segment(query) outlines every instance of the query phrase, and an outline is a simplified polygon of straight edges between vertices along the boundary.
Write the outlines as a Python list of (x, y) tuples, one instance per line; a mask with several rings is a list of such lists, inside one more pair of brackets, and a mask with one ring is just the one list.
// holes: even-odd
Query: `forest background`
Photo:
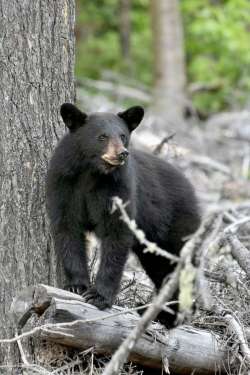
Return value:
[[(250, 20), (250, 4), (248, 0), (181, 0), (180, 5), (182, 21), (184, 32), (184, 43), (186, 67), (186, 83), (208, 85), (214, 87), (214, 90), (199, 92), (191, 98), (195, 108), (206, 115), (222, 110), (229, 109), (249, 104), (250, 74), (250, 55), (249, 42)], [(147, 0), (135, 0), (128, 2), (130, 7), (127, 34), (128, 42), (127, 53), (122, 44), (121, 8), (124, 1), (109, 0), (103, 1), (77, 0), (76, 53), (76, 78), (86, 77), (101, 79), (107, 70), (121, 74), (149, 88), (153, 85), (154, 76), (153, 71), (154, 52), (152, 34), (152, 23), (151, 16), (154, 2)]]

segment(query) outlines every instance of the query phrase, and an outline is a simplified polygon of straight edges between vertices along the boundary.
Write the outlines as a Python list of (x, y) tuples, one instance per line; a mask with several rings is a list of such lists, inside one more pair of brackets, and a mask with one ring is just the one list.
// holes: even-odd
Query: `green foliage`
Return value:
[[(188, 83), (195, 83), (214, 84), (219, 87), (218, 91), (199, 93), (193, 97), (194, 103), (197, 108), (207, 113), (213, 112), (237, 105), (242, 105), (248, 97), (250, 86), (250, 0), (180, 0), (181, 5), (185, 35)], [(132, 29), (131, 38), (131, 61), (129, 65), (123, 59), (121, 55), (119, 32), (119, 0), (77, 0), (77, 26), (76, 30), (77, 40), (76, 73), (78, 77), (85, 76), (100, 79), (102, 71), (107, 69), (127, 75), (149, 86), (152, 85), (153, 63), (149, 0), (131, 0), (132, 7), (131, 16)]]
[(123, 61), (120, 48), (119, 31), (119, 2), (116, 0), (77, 0), (77, 25), (76, 32), (77, 38), (76, 61), (76, 73), (77, 77), (86, 76), (93, 78), (100, 78), (101, 72), (106, 69), (125, 74), (129, 74), (133, 78), (147, 84), (151, 84), (152, 74), (150, 67), (152, 64), (152, 55), (150, 51), (151, 36), (149, 11), (149, 0), (137, 0), (132, 2), (133, 6), (131, 14), (131, 25), (132, 29), (131, 38), (131, 63), (128, 68), (128, 63)]
[(77, 42), (76, 57), (76, 73), (77, 77), (86, 76), (94, 78), (98, 78), (102, 69), (104, 68), (108, 68), (116, 70), (119, 68), (119, 43), (117, 29), (116, 0), (111, 0), (105, 1), (97, 0), (93, 1), (89, 0), (78, 0), (76, 3), (76, 38)]
[(215, 83), (222, 87), (217, 93), (208, 93), (200, 95), (193, 99), (197, 107), (203, 110), (211, 112), (232, 106), (236, 103), (243, 104), (250, 88), (250, 41), (249, 37), (250, 25), (250, 2), (247, 0), (184, 0), (182, 6), (186, 45), (188, 82), (196, 82)]

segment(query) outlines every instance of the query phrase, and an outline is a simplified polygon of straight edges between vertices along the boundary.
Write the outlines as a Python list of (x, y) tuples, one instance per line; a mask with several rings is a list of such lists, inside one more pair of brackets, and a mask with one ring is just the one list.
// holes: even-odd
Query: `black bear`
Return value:
[[(177, 255), (183, 245), (183, 239), (198, 228), (200, 221), (198, 205), (192, 186), (180, 171), (166, 162), (147, 153), (129, 148), (130, 135), (142, 120), (144, 113), (142, 107), (136, 106), (118, 114), (102, 113), (85, 114), (72, 104), (66, 103), (61, 106), (61, 115), (69, 131), (59, 143), (51, 159), (47, 177), (47, 208), (56, 249), (62, 259), (68, 280), (69, 290), (80, 294), (84, 293), (86, 301), (102, 309), (111, 306), (118, 292), (123, 269), (130, 250), (135, 252), (147, 273), (158, 289), (164, 278), (172, 269), (174, 265), (163, 257), (143, 252), (143, 247), (139, 244), (125, 224), (121, 221), (119, 211), (111, 214), (112, 198), (116, 196), (129, 203), (126, 208), (129, 215), (145, 233), (148, 240), (156, 243), (162, 248)], [(101, 242), (101, 261), (94, 286), (90, 286), (86, 250), (86, 233), (90, 231), (94, 232)]]

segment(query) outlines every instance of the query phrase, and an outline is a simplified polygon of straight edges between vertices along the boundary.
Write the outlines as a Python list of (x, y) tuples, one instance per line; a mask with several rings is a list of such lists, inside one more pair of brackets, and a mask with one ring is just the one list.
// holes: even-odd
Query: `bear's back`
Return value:
[[(134, 166), (136, 179), (137, 213), (136, 217), (139, 227), (143, 228), (147, 235), (149, 235), (151, 240), (159, 242), (162, 233), (165, 239), (167, 227), (168, 226), (170, 238), (172, 232), (173, 240), (175, 242), (176, 232), (183, 237), (188, 235), (198, 228), (200, 221), (200, 212), (194, 190), (191, 184), (181, 171), (169, 163), (151, 154), (138, 150), (132, 149), (131, 155), (134, 162)], [(156, 237), (152, 236), (155, 232)]]

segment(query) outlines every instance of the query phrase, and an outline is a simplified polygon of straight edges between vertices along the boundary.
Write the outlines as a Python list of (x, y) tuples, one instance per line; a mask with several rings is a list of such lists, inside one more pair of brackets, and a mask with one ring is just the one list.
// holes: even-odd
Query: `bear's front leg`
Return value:
[(102, 251), (100, 267), (97, 274), (95, 285), (88, 290), (83, 295), (86, 302), (96, 306), (97, 307), (102, 310), (106, 308), (111, 307), (119, 290), (120, 284), (121, 279), (123, 271), (128, 255), (129, 251), (129, 247), (126, 242), (122, 241), (122, 239), (118, 240), (114, 240), (113, 238), (105, 238), (102, 242)]
[(88, 269), (87, 265), (86, 248), (86, 241), (85, 236), (78, 236), (77, 234), (66, 231), (62, 231), (55, 236), (55, 243), (56, 249), (58, 254), (62, 260), (64, 268), (68, 280), (68, 284), (64, 288), (74, 293), (81, 294), (85, 292), (88, 288), (90, 283)]

